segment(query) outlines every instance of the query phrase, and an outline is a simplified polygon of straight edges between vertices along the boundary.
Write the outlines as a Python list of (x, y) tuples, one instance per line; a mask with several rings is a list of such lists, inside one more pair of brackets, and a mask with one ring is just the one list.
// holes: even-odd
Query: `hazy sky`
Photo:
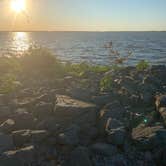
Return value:
[(73, 31), (119, 31), (134, 30), (138, 31), (151, 30), (166, 30), (166, 0), (26, 0), (27, 6), (27, 11), (16, 16), (15, 12), (11, 10), (10, 6), (11, 0), (0, 0), (0, 30), (23, 30), (21, 31), (30, 30), (50, 30)]

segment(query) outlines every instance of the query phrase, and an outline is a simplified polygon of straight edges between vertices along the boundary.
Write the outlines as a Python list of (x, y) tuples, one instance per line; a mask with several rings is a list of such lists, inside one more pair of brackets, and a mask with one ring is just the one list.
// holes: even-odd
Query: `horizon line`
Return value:
[(117, 30), (103, 31), (67, 31), (53, 30), (24, 30), (26, 31), (22, 30), (0, 30), (0, 32), (166, 32), (166, 30)]

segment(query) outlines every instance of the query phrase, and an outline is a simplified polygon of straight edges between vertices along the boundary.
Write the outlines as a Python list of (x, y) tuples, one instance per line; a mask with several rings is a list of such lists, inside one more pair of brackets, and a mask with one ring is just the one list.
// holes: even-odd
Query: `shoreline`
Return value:
[(20, 166), (33, 164), (48, 165), (77, 166), (81, 164), (89, 166), (96, 165), (103, 162), (103, 165), (111, 165), (138, 166), (146, 164), (150, 166), (153, 165), (164, 165), (166, 162), (165, 152), (166, 144), (166, 94), (166, 66), (160, 65), (150, 66), (146, 61), (142, 61), (134, 67), (124, 67), (119, 64), (113, 67), (101, 66), (92, 66), (85, 63), (79, 64), (62, 63), (45, 50), (38, 50), (30, 50), (25, 56), (18, 59), (14, 58), (10, 59), (4, 58), (0, 58), (0, 150), (0, 162), (5, 166), (15, 163)]

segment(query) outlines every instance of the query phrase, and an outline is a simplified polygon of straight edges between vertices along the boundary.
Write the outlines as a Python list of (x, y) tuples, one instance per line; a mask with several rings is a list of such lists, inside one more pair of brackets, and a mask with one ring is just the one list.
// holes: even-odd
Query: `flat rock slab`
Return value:
[(139, 148), (148, 149), (154, 149), (160, 147), (166, 147), (166, 131), (162, 126), (158, 126), (148, 127), (140, 125), (140, 126), (136, 127), (138, 128), (133, 129), (132, 136), (133, 140), (134, 140), (138, 143), (139, 147)]
[(57, 102), (55, 106), (54, 113), (55, 116), (57, 120), (61, 123), (67, 123), (68, 125), (71, 123), (75, 123), (81, 125), (86, 124), (90, 124), (94, 125), (96, 123), (97, 113), (97, 109), (95, 105), (90, 103), (85, 102), (75, 99), (72, 98), (68, 96), (61, 95), (57, 95)]

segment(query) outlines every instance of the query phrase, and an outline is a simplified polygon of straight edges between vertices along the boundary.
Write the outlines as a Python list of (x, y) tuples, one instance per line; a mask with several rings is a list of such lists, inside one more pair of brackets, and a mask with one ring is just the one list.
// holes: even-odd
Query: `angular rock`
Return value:
[(14, 130), (15, 122), (14, 120), (10, 119), (7, 120), (0, 125), (0, 132), (9, 133)]
[(95, 104), (100, 106), (100, 107), (105, 105), (110, 102), (112, 97), (108, 94), (104, 94), (106, 95), (94, 96), (93, 96), (91, 100), (92, 100), (93, 104), (94, 102)]
[(109, 156), (107, 157), (112, 156), (114, 155), (118, 152), (116, 147), (112, 145), (104, 143), (96, 143), (95, 145), (94, 143), (91, 147), (92, 152), (98, 155)]
[(28, 141), (29, 143), (31, 138), (30, 131), (31, 130), (19, 130), (17, 131), (13, 131), (12, 133), (13, 141), (15, 145), (15, 146), (20, 147), (28, 143)]
[(20, 159), (16, 158), (11, 158), (4, 156), (0, 156), (0, 166), (24, 166), (24, 165)]
[(166, 107), (161, 107), (159, 110), (159, 112), (161, 116), (165, 126), (166, 126)]
[(116, 119), (109, 118), (107, 121), (105, 129), (107, 131), (111, 131), (109, 130), (116, 129), (124, 126), (123, 125), (120, 121), (119, 121)]
[(20, 131), (16, 131), (12, 132), (12, 134), (13, 140), (15, 145), (19, 147), (24, 145), (30, 142), (36, 143), (40, 143), (45, 140), (48, 136), (48, 132), (45, 130), (18, 130)]
[(138, 143), (139, 148), (141, 149), (145, 149), (149, 150), (162, 147), (166, 147), (166, 130), (161, 126), (146, 127), (142, 125), (138, 126), (138, 127), (133, 129), (132, 134), (133, 140), (137, 143)]
[(28, 112), (21, 112), (14, 114), (12, 117), (12, 119), (15, 121), (14, 130), (19, 130), (30, 129), (34, 129), (36, 124), (35, 121), (35, 120), (32, 114)]
[(41, 119), (43, 119), (49, 116), (52, 116), (53, 114), (54, 105), (51, 103), (41, 102), (37, 104), (34, 109), (33, 114), (36, 118)]
[(128, 166), (127, 159), (125, 158), (126, 157), (120, 154), (116, 154), (118, 155), (115, 155), (112, 159), (110, 163), (111, 166)]
[(45, 140), (49, 135), (49, 133), (45, 130), (33, 130), (31, 131), (30, 132), (31, 138), (33, 142), (39, 143)]
[(97, 111), (96, 106), (90, 103), (88, 103), (74, 99), (68, 96), (61, 95), (57, 95), (57, 103), (55, 107), (54, 114), (55, 119), (56, 117), (57, 122), (64, 125), (65, 124), (68, 126), (73, 123), (76, 124), (80, 125), (78, 126), (83, 126), (88, 124), (91, 125), (95, 125), (96, 121), (96, 117)]
[(127, 139), (127, 135), (126, 131), (122, 126), (121, 128), (113, 129), (109, 131), (108, 131), (107, 135), (107, 139), (108, 143), (110, 143), (116, 145), (123, 145), (124, 144), (126, 139)]
[(12, 112), (11, 111), (9, 107), (5, 106), (0, 106), (0, 121), (3, 120), (3, 121), (7, 119), (8, 119)]
[(80, 129), (77, 125), (73, 125), (67, 129), (62, 133), (59, 134), (57, 139), (58, 143), (62, 145), (66, 145), (73, 146), (78, 144), (79, 142), (79, 134), (78, 136)]
[(70, 155), (68, 160), (62, 165), (64, 166), (92, 166), (92, 164), (90, 160), (89, 153), (88, 149), (85, 147), (78, 147), (73, 151), (72, 151)]
[(95, 127), (89, 126), (85, 126), (87, 127), (81, 128), (79, 135), (80, 140), (80, 144), (85, 146), (90, 144), (91, 143), (97, 138), (98, 134), (98, 129)]
[(90, 90), (90, 89), (77, 88), (75, 87), (69, 90), (69, 95), (73, 97), (74, 98), (85, 101), (90, 101), (92, 94)]
[(101, 134), (104, 134), (107, 123), (109, 120), (109, 118), (114, 119), (122, 119), (124, 115), (125, 111), (125, 107), (124, 109), (118, 101), (115, 101), (107, 105), (100, 111), (99, 120), (99, 129)]
[(156, 96), (156, 100), (155, 105), (156, 103), (156, 109), (158, 110), (162, 107), (166, 107), (166, 95), (158, 95), (160, 96)]
[[(0, 158), (0, 164), (3, 163), (3, 166), (17, 166), (32, 165), (34, 163), (35, 159), (35, 153), (34, 146), (30, 145), (32, 146), (28, 146), (17, 150), (8, 151), (3, 153), (2, 160)], [(19, 165), (16, 165), (17, 164)]]
[(0, 153), (2, 153), (4, 151), (9, 150), (9, 149), (14, 147), (13, 142), (13, 141), (12, 137), (3, 133), (0, 133)]

